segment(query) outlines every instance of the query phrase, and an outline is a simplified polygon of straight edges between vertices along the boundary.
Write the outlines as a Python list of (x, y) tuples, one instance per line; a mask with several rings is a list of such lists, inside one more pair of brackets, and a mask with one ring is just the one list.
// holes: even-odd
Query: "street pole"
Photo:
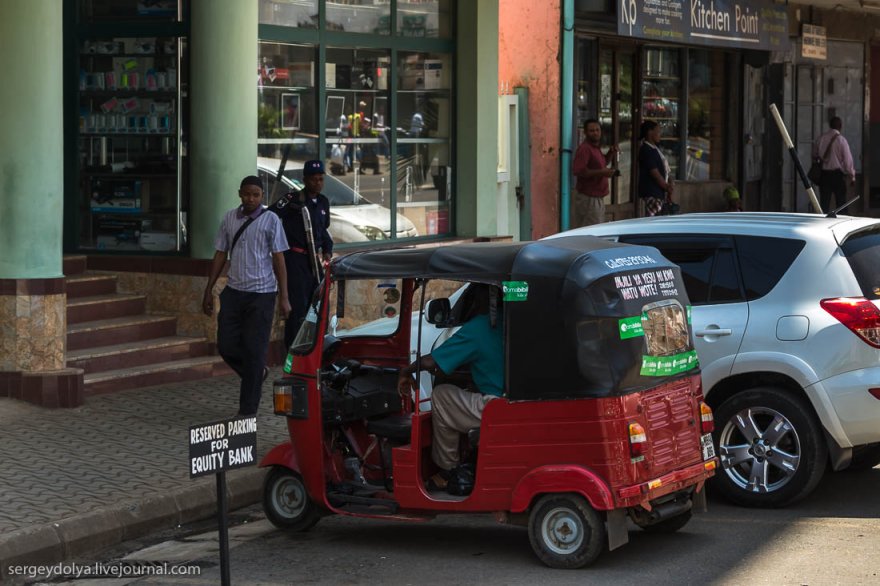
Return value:
[(221, 586), (231, 586), (230, 576), (229, 554), (228, 535), (227, 504), (226, 492), (225, 471), (221, 470), (216, 475), (218, 507), (218, 525), (221, 572)]
[(786, 147), (789, 152), (813, 207), (819, 215), (823, 213), (811, 182), (799, 159), (793, 143), (775, 104), (770, 104), (770, 111), (781, 134)]

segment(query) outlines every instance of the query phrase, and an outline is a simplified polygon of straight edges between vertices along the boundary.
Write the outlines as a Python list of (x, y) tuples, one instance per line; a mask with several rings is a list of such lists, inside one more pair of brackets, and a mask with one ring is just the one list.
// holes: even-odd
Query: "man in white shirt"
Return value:
[(855, 185), (855, 171), (851, 151), (847, 141), (841, 133), (842, 127), (842, 119), (836, 116), (830, 119), (829, 123), (830, 129), (819, 137), (813, 147), (813, 160), (821, 158), (822, 162), (822, 174), (819, 185), (820, 189), (820, 204), (823, 212), (828, 212), (832, 194), (834, 194), (836, 203), (835, 208), (842, 206), (846, 202), (847, 190), (847, 183)]

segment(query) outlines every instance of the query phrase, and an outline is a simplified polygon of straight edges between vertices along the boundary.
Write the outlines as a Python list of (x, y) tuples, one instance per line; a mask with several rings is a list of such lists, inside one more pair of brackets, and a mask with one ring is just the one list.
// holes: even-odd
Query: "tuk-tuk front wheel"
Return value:
[(292, 470), (279, 466), (273, 466), (267, 475), (263, 487), (263, 507), (267, 517), (273, 525), (279, 528), (294, 531), (304, 531), (309, 529), (317, 523), (321, 516), (319, 511), (309, 497), (305, 486), (300, 475)]
[(534, 551), (539, 559), (549, 567), (564, 569), (580, 568), (592, 563), (603, 550), (606, 540), (605, 526), (601, 517), (582, 496), (574, 494), (555, 494), (541, 497), (532, 509), (529, 520), (529, 538)]

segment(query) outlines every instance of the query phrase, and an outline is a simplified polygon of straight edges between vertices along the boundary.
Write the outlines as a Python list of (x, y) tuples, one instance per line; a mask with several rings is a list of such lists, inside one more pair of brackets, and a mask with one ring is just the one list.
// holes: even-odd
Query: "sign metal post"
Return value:
[(228, 510), (225, 471), (256, 464), (256, 446), (257, 424), (255, 415), (193, 426), (189, 430), (189, 457), (190, 477), (194, 478), (214, 473), (216, 477), (218, 532), (219, 539), (221, 582), (222, 586), (230, 586), (228, 527)]

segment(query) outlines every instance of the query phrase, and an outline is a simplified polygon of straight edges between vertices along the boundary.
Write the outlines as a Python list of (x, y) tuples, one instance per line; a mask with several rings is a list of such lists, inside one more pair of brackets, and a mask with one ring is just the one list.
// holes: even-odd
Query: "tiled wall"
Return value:
[(0, 295), (0, 371), (22, 371), (26, 372), (58, 370), (64, 368), (65, 362), (66, 327), (66, 295), (62, 294), (43, 295)]

